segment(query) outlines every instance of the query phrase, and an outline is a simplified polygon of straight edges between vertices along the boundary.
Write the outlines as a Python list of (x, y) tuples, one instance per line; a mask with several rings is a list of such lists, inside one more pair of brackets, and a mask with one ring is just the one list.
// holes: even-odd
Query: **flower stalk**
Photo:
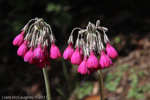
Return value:
[(50, 85), (48, 75), (46, 67), (45, 67), (43, 68), (42, 68), (45, 82), (46, 90), (46, 94), (47, 100), (51, 100), (51, 98)]
[(104, 93), (103, 84), (103, 80), (102, 71), (100, 70), (98, 70), (99, 82), (100, 94), (101, 100), (104, 100)]

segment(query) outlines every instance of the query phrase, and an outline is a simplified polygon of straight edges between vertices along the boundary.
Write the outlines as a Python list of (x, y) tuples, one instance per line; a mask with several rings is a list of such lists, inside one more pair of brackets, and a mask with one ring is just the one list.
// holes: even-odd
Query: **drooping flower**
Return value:
[(106, 51), (108, 56), (112, 58), (116, 58), (118, 55), (117, 51), (111, 46), (109, 42), (106, 44)]
[[(74, 52), (71, 57), (71, 63), (74, 64), (79, 65), (78, 70), (79, 73), (83, 74), (87, 73), (90, 74), (95, 71), (99, 71), (97, 70), (108, 67), (111, 65), (113, 65), (111, 59), (109, 58), (116, 58), (118, 56), (117, 52), (109, 43), (110, 41), (106, 33), (109, 30), (106, 27), (100, 26), (100, 21), (99, 19), (96, 23), (96, 24), (89, 22), (85, 29), (84, 29), (77, 27), (72, 30), (68, 40), (68, 44), (71, 43), (73, 44), (74, 41), (73, 34), (75, 30), (78, 30), (78, 32), (75, 45), (76, 48)], [(69, 46), (68, 46), (64, 53), (64, 59), (70, 59), (66, 53), (68, 50)], [(104, 42), (107, 46), (106, 47), (107, 54), (105, 54), (105, 45), (103, 44)], [(83, 57), (87, 57), (86, 60), (81, 61)], [(100, 61), (98, 59), (96, 56), (101, 56)], [(103, 39), (101, 38), (101, 34), (103, 34)], [(100, 31), (102, 32), (99, 32)]]
[(49, 53), (47, 47), (48, 46), (44, 46), (43, 51), (44, 55), (44, 59), (45, 57), (46, 59), (49, 58)]
[(43, 50), (44, 56), (44, 61), (47, 66), (50, 66), (50, 62), (48, 58), (51, 58), (49, 57), (49, 53), (47, 47), (48, 46), (44, 46)]
[[(56, 39), (55, 38), (54, 34), (53, 34), (51, 26), (44, 21), (43, 18), (38, 18), (36, 17), (35, 19), (31, 19), (22, 29), (22, 32), (18, 35), (17, 35), (13, 41), (13, 45), (17, 46), (18, 45), (19, 47), (17, 51), (17, 55), (24, 57), (24, 61), (29, 63), (32, 64), (34, 63), (36, 66), (42, 68), (46, 66), (44, 65), (50, 66), (50, 62), (49, 59), (50, 57), (54, 59), (61, 57), (61, 55), (60, 51), (56, 45), (55, 44)], [(51, 48), (49, 53), (48, 48), (51, 43)], [(28, 50), (29, 48), (29, 52)], [(36, 22), (33, 22), (34, 21)]]
[(16, 46), (21, 46), (21, 45), (24, 41), (24, 31), (23, 31), (18, 35), (17, 35), (13, 41), (13, 45)]
[(32, 64), (34, 63), (33, 54), (33, 47), (31, 47), (29, 51), (25, 54), (24, 59), (25, 62), (30, 62), (28, 63)]
[(86, 65), (87, 61), (87, 57), (84, 57), (84, 59), (81, 63), (78, 68), (78, 73), (80, 73), (84, 75), (87, 73), (88, 73), (87, 64)]
[(83, 55), (83, 49), (84, 48), (80, 47), (80, 54)]
[(82, 59), (81, 55), (79, 51), (79, 49), (80, 48), (76, 47), (75, 51), (72, 56), (71, 59), (71, 63), (74, 64), (79, 65), (81, 63)]
[(49, 59), (45, 59), (45, 64), (48, 66), (50, 66), (50, 62)]
[(110, 66), (110, 65), (114, 65), (113, 64), (111, 60), (105, 53), (105, 51), (102, 51), (101, 53), (100, 64), (101, 68), (105, 68), (106, 66), (106, 68)]
[(44, 58), (44, 54), (43, 51), (41, 47), (41, 44), (39, 43), (37, 48), (35, 50), (34, 48), (33, 57), (35, 59), (37, 59), (41, 61), (42, 60), (43, 62)]
[(17, 51), (17, 55), (20, 56), (24, 57), (28, 50), (27, 43), (26, 39), (23, 44), (19, 47)]
[(36, 61), (36, 63), (35, 63), (37, 67), (44, 68), (45, 66), (45, 61), (38, 61), (40, 60)]
[(97, 57), (95, 56), (93, 51), (91, 51), (90, 55), (87, 61), (87, 68), (92, 70), (97, 69), (98, 69), (98, 62), (99, 64)]
[(70, 43), (66, 49), (65, 50), (63, 54), (63, 58), (67, 60), (70, 60), (72, 56), (72, 55), (74, 52), (74, 50), (71, 43)]
[(50, 49), (50, 56), (52, 59), (56, 59), (61, 57), (61, 53), (59, 49), (55, 44), (53, 41)]

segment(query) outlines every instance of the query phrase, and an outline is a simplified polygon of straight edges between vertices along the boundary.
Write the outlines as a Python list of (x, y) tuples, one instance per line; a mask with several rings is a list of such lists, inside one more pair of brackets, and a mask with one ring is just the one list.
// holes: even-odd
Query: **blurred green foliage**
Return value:
[(59, 88), (61, 87), (57, 88), (56, 87), (56, 91), (65, 99), (63, 100), (67, 100), (66, 94), (64, 94), (64, 92)]
[[(8, 28), (5, 31), (5, 32), (13, 34), (15, 36), (20, 33), (21, 30), (28, 21), (33, 18), (37, 17), (42, 18), (49, 24), (53, 27), (54, 26), (56, 27), (54, 28), (58, 30), (52, 30), (55, 31), (56, 31), (57, 34), (60, 33), (61, 29), (65, 26), (66, 27), (70, 26), (72, 23), (73, 14), (72, 14), (68, 11), (69, 1), (56, 1), (58, 2), (50, 1), (43, 1), (41, 0), (39, 3), (39, 0), (37, 1), (32, 1), (26, 0), (28, 1), (22, 0), (17, 0), (13, 1), (11, 0), (7, 0), (2, 2), (2, 8), (6, 8), (5, 10), (3, 9), (0, 10), (1, 11), (1, 15), (0, 17), (2, 17), (5, 19), (1, 20), (0, 24), (3, 23), (4, 28)], [(5, 13), (6, 12), (8, 13)]]
[[(143, 78), (144, 77), (144, 73), (143, 71), (138, 69), (138, 67), (133, 67), (135, 68), (131, 68), (129, 71), (130, 74), (129, 79), (131, 80), (130, 87), (129, 91), (128, 92), (127, 97), (128, 99), (133, 98), (137, 100), (145, 99), (146, 97), (144, 93), (146, 92), (150, 92), (150, 85), (148, 84), (147, 84), (144, 86), (140, 86), (140, 87), (138, 86), (139, 80), (139, 78)], [(121, 79), (124, 77), (124, 73), (128, 71), (128, 64), (122, 64), (124, 65), (120, 65), (116, 67), (116, 72), (114, 73), (112, 72), (107, 74), (105, 86), (109, 91), (114, 92), (118, 89), (117, 88), (120, 84)], [(125, 77), (127, 77), (126, 75)]]
[(82, 99), (86, 96), (90, 94), (91, 94), (91, 93), (93, 89), (93, 83), (91, 82), (87, 82), (89, 81), (85, 82), (81, 85), (77, 85), (76, 90), (76, 92), (78, 99)]
[(144, 77), (144, 72), (142, 70), (138, 71), (140, 70), (136, 67), (130, 70), (130, 74), (131, 74), (129, 78), (131, 81), (130, 87), (131, 87), (129, 90), (127, 97), (128, 98), (135, 98), (137, 100), (145, 99), (146, 97), (144, 93), (147, 92), (149, 92), (150, 90), (150, 85), (148, 84), (143, 85), (145, 86), (138, 86), (139, 81), (139, 77), (140, 78)]
[(121, 40), (119, 36), (116, 36), (115, 39), (115, 43), (118, 44), (122, 41)]
[(48, 3), (46, 8), (46, 12), (52, 12), (55, 11), (53, 12), (59, 13), (61, 11), (62, 7), (60, 4)]
[(56, 4), (51, 2), (49, 4), (48, 2), (46, 9), (44, 10), (48, 13), (49, 13), (53, 14), (50, 16), (54, 16), (51, 21), (52, 21), (54, 25), (60, 28), (64, 26), (68, 26), (71, 25), (72, 19), (72, 15), (68, 12), (66, 12), (68, 11), (64, 9), (65, 7), (64, 3), (60, 3)]
[(128, 67), (128, 64), (123, 64), (125, 65), (120, 66), (122, 65), (117, 66), (117, 70), (114, 74), (113, 72), (107, 74), (105, 85), (105, 86), (109, 91), (114, 92), (115, 92), (120, 83), (120, 79), (121, 80), (123, 76), (125, 71), (127, 71)]

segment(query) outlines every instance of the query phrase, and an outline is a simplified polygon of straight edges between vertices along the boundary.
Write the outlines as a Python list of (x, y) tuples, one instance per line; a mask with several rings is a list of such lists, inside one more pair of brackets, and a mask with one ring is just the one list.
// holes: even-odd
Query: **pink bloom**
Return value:
[(17, 35), (13, 41), (13, 45), (15, 46), (19, 45), (17, 46), (21, 46), (22, 42), (23, 44), (24, 38), (24, 31), (23, 31), (18, 35)]
[(83, 55), (83, 51), (81, 46), (80, 49), (80, 54)]
[(45, 66), (45, 62), (43, 61), (38, 61), (35, 63), (37, 67), (44, 68)]
[(82, 59), (81, 55), (79, 51), (79, 48), (77, 46), (76, 49), (71, 58), (71, 62), (72, 64), (76, 64), (79, 65), (81, 63)]
[(50, 66), (50, 61), (47, 59), (45, 59), (45, 64), (48, 66)]
[(41, 47), (41, 46), (40, 42), (38, 46), (35, 50), (34, 48), (33, 57), (35, 59), (39, 59), (37, 60), (43, 61), (44, 59), (44, 55), (43, 51)]
[(61, 57), (61, 53), (59, 49), (55, 44), (53, 41), (51, 47), (50, 52), (50, 56), (52, 59), (56, 59)]
[(30, 62), (28, 63), (32, 64), (34, 63), (33, 54), (33, 48), (31, 47), (29, 51), (25, 54), (24, 59), (25, 62)]
[(24, 43), (18, 48), (17, 52), (18, 56), (20, 56), (24, 57), (28, 50), (27, 43), (25, 40)]
[(105, 51), (102, 51), (101, 54), (100, 62), (101, 68), (107, 67), (106, 68), (110, 66), (110, 65), (114, 65), (113, 64), (111, 60), (105, 53)]
[(72, 55), (74, 52), (74, 47), (73, 49), (71, 42), (69, 45), (65, 50), (63, 54), (63, 58), (69, 60), (70, 60)]
[(48, 66), (50, 66), (50, 62), (48, 58), (49, 58), (49, 53), (46, 45), (43, 49), (44, 57), (45, 64)]
[(78, 73), (80, 73), (84, 75), (88, 72), (87, 66), (86, 61), (87, 63), (87, 58), (85, 56), (84, 59), (81, 63), (78, 68)]
[(90, 55), (87, 61), (87, 67), (88, 69), (92, 69), (93, 70), (98, 69), (98, 63), (99, 63), (97, 58), (94, 54), (92, 50), (90, 54)]
[(108, 56), (112, 58), (116, 58), (118, 55), (117, 51), (111, 46), (109, 42), (108, 42), (106, 46), (106, 51)]
[(49, 53), (47, 47), (48, 46), (44, 46), (43, 50), (44, 56), (44, 58), (49, 58)]

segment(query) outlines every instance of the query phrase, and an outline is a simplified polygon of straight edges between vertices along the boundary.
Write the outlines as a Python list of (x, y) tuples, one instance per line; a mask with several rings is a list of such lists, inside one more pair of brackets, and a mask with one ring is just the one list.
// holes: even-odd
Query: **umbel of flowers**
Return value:
[[(74, 64), (79, 65), (78, 70), (79, 73), (84, 74), (89, 74), (100, 69), (107, 68), (113, 64), (110, 58), (116, 58), (118, 55), (117, 51), (110, 45), (110, 42), (106, 33), (108, 30), (107, 28), (100, 26), (100, 21), (98, 20), (95, 26), (93, 23), (89, 22), (86, 28), (87, 29), (75, 28), (73, 29), (69, 38), (68, 42), (68, 46), (65, 50), (63, 54), (63, 58), (67, 60), (70, 60), (72, 64)], [(73, 31), (77, 29), (79, 30), (78, 33), (77, 39), (76, 40), (75, 49), (74, 51), (73, 44)], [(101, 37), (103, 34), (104, 39), (103, 40), (105, 41), (102, 41)], [(106, 50), (105, 48), (103, 43), (107, 44), (106, 45)], [(97, 59), (100, 58), (99, 60)]]
[[(13, 41), (13, 45), (17, 46), (19, 47), (17, 51), (17, 55), (23, 57), (25, 62), (27, 62), (31, 64), (35, 64), (36, 66), (41, 68), (45, 67), (45, 63), (48, 67), (50, 65), (49, 58), (56, 59), (61, 57), (61, 53), (59, 49), (55, 44), (56, 39), (55, 38), (52, 32), (50, 25), (45, 22), (44, 21), (42, 18), (34, 18), (36, 19), (31, 19), (24, 27), (19, 35), (17, 35)], [(49, 46), (51, 48), (48, 50)]]

